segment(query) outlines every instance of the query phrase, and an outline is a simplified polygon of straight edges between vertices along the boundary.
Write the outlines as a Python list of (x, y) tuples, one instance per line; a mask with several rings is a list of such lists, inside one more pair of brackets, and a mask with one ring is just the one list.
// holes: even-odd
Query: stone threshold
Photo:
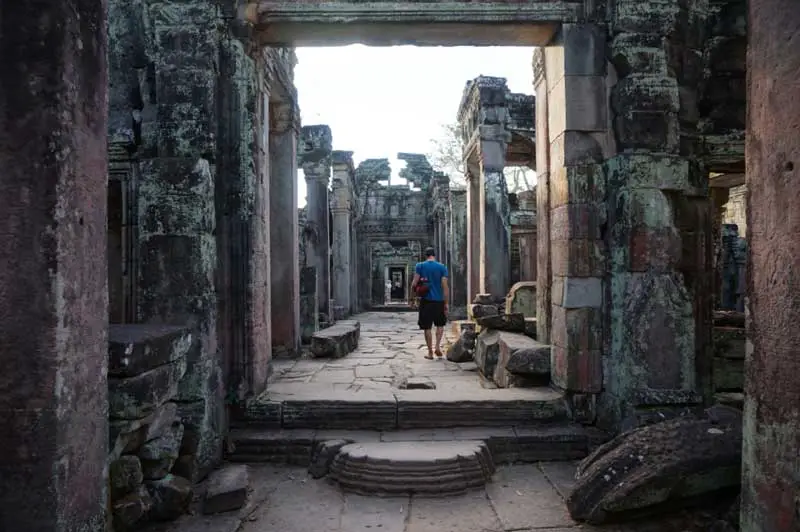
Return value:
[(431, 428), (481, 426), (521, 426), (546, 422), (568, 421), (568, 412), (563, 393), (548, 387), (487, 390), (479, 389), (459, 392), (440, 390), (372, 390), (364, 392), (337, 391), (310, 388), (306, 390), (294, 388), (291, 392), (268, 392), (249, 402), (237, 421), (241, 425), (253, 427), (293, 429), (398, 430), (417, 428)]
[(412, 446), (416, 443), (480, 441), (486, 443), (495, 463), (529, 463), (545, 461), (568, 461), (583, 459), (595, 448), (610, 439), (610, 435), (600, 430), (573, 423), (559, 423), (520, 426), (464, 427), (383, 431), (357, 431), (337, 430), (285, 429), (273, 430), (242, 428), (232, 430), (229, 437), (233, 452), (226, 458), (232, 462), (242, 462), (246, 463), (267, 462), (306, 466), (310, 463), (315, 447), (323, 442), (334, 440), (342, 440), (355, 443), (392, 443), (405, 442)]

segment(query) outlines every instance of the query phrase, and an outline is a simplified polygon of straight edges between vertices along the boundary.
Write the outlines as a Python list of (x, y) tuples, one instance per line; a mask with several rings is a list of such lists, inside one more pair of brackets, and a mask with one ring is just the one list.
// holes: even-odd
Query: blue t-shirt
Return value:
[(446, 266), (436, 261), (426, 261), (416, 264), (415, 272), (422, 278), (426, 278), (429, 289), (427, 294), (422, 298), (433, 301), (443, 301), (445, 300), (441, 282), (443, 278), (448, 276), (448, 270)]

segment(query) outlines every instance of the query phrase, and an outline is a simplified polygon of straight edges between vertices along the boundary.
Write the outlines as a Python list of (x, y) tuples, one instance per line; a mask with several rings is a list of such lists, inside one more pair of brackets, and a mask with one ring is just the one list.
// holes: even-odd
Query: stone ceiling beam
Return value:
[(551, 41), (561, 23), (579, 21), (583, 16), (583, 2), (536, 0), (527, 3), (487, 2), (483, 3), (442, 1), (438, 2), (363, 2), (347, 1), (312, 3), (281, 0), (259, 0), (243, 6), (242, 17), (254, 26), (261, 45), (325, 46), (360, 43), (375, 46), (411, 45), (544, 46)]

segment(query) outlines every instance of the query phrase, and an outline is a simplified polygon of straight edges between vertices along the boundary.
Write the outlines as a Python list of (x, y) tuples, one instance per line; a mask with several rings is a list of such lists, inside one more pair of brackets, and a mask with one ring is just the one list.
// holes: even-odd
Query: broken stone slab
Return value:
[(109, 472), (110, 487), (112, 500), (117, 500), (134, 492), (141, 486), (144, 479), (141, 462), (137, 456), (129, 455), (125, 455), (110, 463)]
[(182, 441), (184, 434), (184, 425), (179, 422), (175, 422), (169, 427), (159, 436), (145, 443), (139, 451), (138, 455), (141, 461), (144, 478), (148, 480), (156, 480), (165, 477), (171, 470), (179, 456)]
[(513, 314), (495, 315), (476, 318), (477, 325), (483, 329), (489, 329), (501, 331), (505, 331), (523, 333), (525, 332), (525, 317), (520, 313)]
[(108, 373), (109, 377), (132, 377), (162, 365), (171, 363), (187, 355), (192, 345), (192, 335), (190, 329), (184, 327), (150, 324), (110, 324), (109, 329), (109, 364)]
[(148, 481), (145, 484), (153, 502), (152, 508), (149, 514), (152, 519), (156, 521), (168, 521), (176, 519), (187, 512), (191, 501), (193, 492), (191, 482), (185, 478), (170, 474), (160, 480)]
[(532, 318), (536, 316), (536, 299), (537, 283), (534, 281), (524, 281), (516, 283), (512, 286), (506, 299), (505, 310), (506, 314), (513, 314), (520, 313), (526, 318)]
[(718, 405), (708, 409), (701, 415), (688, 416), (658, 423), (624, 433), (598, 448), (579, 465), (574, 490), (567, 500), (568, 509), (574, 519), (594, 524), (651, 516), (723, 494), (738, 491), (740, 484), (742, 434), (742, 413), (732, 408)]
[(496, 315), (499, 314), (499, 308), (495, 305), (488, 305), (474, 304), (470, 306), (470, 316), (475, 319), (483, 317)]
[(340, 439), (336, 440), (329, 440), (318, 442), (315, 444), (308, 470), (313, 479), (320, 479), (328, 474), (330, 466), (341, 448), (353, 442), (352, 440)]
[(547, 384), (550, 379), (550, 347), (539, 343), (523, 334), (502, 331), (498, 331), (498, 359), (493, 376), (494, 382), (501, 388), (516, 387), (527, 387)]
[(449, 347), (446, 356), (447, 360), (458, 363), (469, 362), (473, 360), (475, 345), (476, 347), (477, 334), (473, 331), (465, 331), (458, 340)]
[(227, 512), (240, 509), (246, 504), (247, 500), (249, 484), (249, 470), (247, 465), (235, 465), (228, 465), (212, 473), (209, 478), (203, 504), (203, 514), (214, 514)]
[(474, 360), (481, 374), (488, 377), (493, 377), (499, 354), (499, 336), (498, 331), (488, 330), (484, 330), (477, 336), (476, 347), (474, 353)]
[(483, 305), (495, 305), (497, 302), (496, 298), (490, 294), (485, 293), (483, 294), (476, 294), (473, 300), (472, 304)]
[(360, 322), (353, 320), (344, 320), (331, 327), (319, 331), (313, 334), (311, 340), (311, 352), (313, 357), (318, 358), (324, 357), (335, 358), (342, 358), (357, 348), (360, 334)]
[(449, 441), (431, 442), (401, 442), (353, 443), (342, 447), (330, 467), (330, 475), (344, 490), (365, 495), (386, 495), (423, 494), (442, 496), (462, 493), (471, 489), (480, 488), (490, 481), (495, 469), (491, 454), (486, 444), (481, 441)]
[(129, 378), (108, 378), (109, 398), (109, 418), (135, 420), (144, 418), (151, 414), (160, 406), (177, 395), (179, 382), (186, 372), (187, 367), (186, 358), (181, 358), (172, 363), (163, 365)]

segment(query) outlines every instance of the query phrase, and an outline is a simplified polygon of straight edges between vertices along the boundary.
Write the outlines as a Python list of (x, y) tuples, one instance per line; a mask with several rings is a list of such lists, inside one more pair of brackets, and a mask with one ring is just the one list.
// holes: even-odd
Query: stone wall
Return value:
[(174, 519), (187, 511), (192, 495), (193, 458), (190, 437), (184, 438), (184, 425), (179, 417), (178, 388), (187, 368), (186, 356), (192, 345), (192, 335), (187, 328), (154, 325), (111, 325), (109, 336), (109, 440), (110, 500), (115, 530), (130, 530), (152, 520)]

